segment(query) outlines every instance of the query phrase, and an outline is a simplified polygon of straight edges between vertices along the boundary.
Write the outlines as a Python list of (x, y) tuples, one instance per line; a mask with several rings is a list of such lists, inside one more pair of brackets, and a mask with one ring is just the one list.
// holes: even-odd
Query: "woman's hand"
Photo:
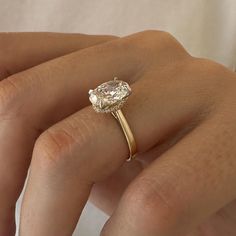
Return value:
[[(0, 81), (0, 118), (0, 215), (0, 236), (4, 236), (15, 235), (15, 226), (14, 219), (15, 203), (22, 189), (25, 178), (30, 161), (34, 143), (35, 140), (45, 127), (37, 128), (28, 123), (30, 119), (34, 124), (36, 117), (31, 116), (36, 114), (36, 105), (40, 111), (40, 104), (45, 103), (49, 97), (44, 97), (40, 98), (39, 94), (35, 96), (29, 93), (33, 92), (30, 88), (26, 89), (27, 86), (31, 86), (33, 77), (27, 77), (31, 74), (31, 70), (16, 74), (17, 73), (39, 64), (75, 51), (109, 41), (115, 38), (114, 36), (91, 36), (79, 34), (47, 33), (0, 33)], [(15, 78), (19, 83), (24, 83), (19, 86), (14, 82)], [(24, 73), (28, 79), (23, 82)], [(30, 100), (31, 106), (25, 101)], [(38, 76), (33, 78), (40, 80)], [(18, 76), (23, 78), (16, 79)], [(37, 102), (38, 98), (41, 102)]]
[[(101, 234), (111, 236), (149, 236), (160, 235), (165, 236), (236, 235), (236, 206), (235, 202), (236, 194), (236, 145), (236, 75), (219, 64), (210, 61), (191, 57), (173, 37), (166, 33), (155, 31), (146, 31), (72, 53), (11, 76), (1, 82), (1, 100), (2, 136), (1, 158), (5, 159), (3, 163), (5, 182), (13, 188), (17, 193), (15, 177), (22, 184), (28, 165), (32, 150), (33, 154), (30, 173), (22, 208), (20, 234), (33, 236), (71, 235), (93, 186), (93, 197), (97, 204), (110, 213), (116, 208)], [(128, 155), (127, 144), (117, 122), (111, 115), (95, 113), (89, 104), (87, 91), (104, 82), (110, 80), (115, 76), (130, 83), (133, 91), (123, 110), (136, 139), (139, 153), (136, 160), (130, 163), (124, 162)], [(5, 193), (5, 203), (11, 198)]]

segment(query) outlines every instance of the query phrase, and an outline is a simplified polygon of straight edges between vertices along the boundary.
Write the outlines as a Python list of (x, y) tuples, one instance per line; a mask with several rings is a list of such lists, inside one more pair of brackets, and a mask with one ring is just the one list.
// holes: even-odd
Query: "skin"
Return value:
[[(15, 202), (20, 192), (30, 163), (30, 171), (21, 213), (20, 236), (50, 236), (71, 235), (88, 198), (111, 216), (101, 232), (101, 236), (184, 236), (232, 236), (236, 234), (236, 158), (236, 122), (236, 74), (212, 61), (191, 57), (178, 42), (168, 33), (157, 31), (146, 31), (122, 38), (115, 38), (108, 36), (94, 36), (70, 35), (59, 35), (42, 43), (42, 35), (1, 35), (0, 40), (19, 42), (15, 37), (21, 37), (22, 42), (27, 39), (32, 44), (24, 44), (23, 49), (15, 46), (14, 55), (6, 52), (11, 49), (10, 43), (1, 57), (3, 61), (2, 78), (0, 85), (1, 132), (0, 165), (0, 201), (0, 235), (13, 235), (14, 231), (13, 215)], [(131, 85), (133, 92), (125, 105), (123, 110), (136, 139), (139, 153), (135, 161), (127, 163), (128, 150), (126, 142), (118, 124), (111, 115), (95, 113), (88, 100), (88, 90), (106, 81), (111, 80), (115, 76), (126, 81)], [(39, 41), (42, 47), (38, 49)], [(50, 38), (53, 34), (46, 35)]]
[[(16, 76), (21, 75), (20, 71), (25, 71), (32, 67), (72, 52), (109, 41), (115, 38), (114, 36), (91, 36), (79, 34), (73, 34), (51, 33), (46, 32), (44, 33), (0, 33), (0, 101), (0, 121), (1, 128), (0, 135), (2, 141), (0, 145), (0, 176), (0, 235), (8, 236), (9, 235), (15, 235), (15, 224), (14, 219), (15, 203), (22, 189), (30, 162), (34, 143), (37, 138), (47, 127), (36, 127), (28, 126), (16, 112), (12, 117), (10, 110), (14, 109), (14, 104), (17, 106), (24, 103), (14, 96), (18, 93), (16, 86), (14, 89), (14, 82), (11, 84), (11, 78)], [(29, 112), (27, 116), (31, 117), (31, 108), (26, 112)], [(30, 100), (35, 95), (31, 94), (29, 97)], [(25, 96), (22, 92), (21, 99)], [(29, 89), (26, 96), (29, 96)], [(44, 100), (49, 100), (45, 96)], [(52, 120), (50, 123), (53, 124)]]

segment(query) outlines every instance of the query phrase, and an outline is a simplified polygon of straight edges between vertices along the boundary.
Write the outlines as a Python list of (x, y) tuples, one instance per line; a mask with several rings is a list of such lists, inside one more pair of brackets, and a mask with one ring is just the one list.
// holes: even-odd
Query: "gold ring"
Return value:
[(93, 107), (96, 112), (107, 113), (111, 113), (116, 119), (118, 121), (127, 141), (130, 154), (126, 161), (131, 161), (135, 156), (137, 152), (137, 148), (134, 136), (124, 115), (121, 109), (130, 95), (131, 95), (131, 89), (128, 83), (124, 81), (118, 80), (116, 76), (113, 80), (104, 83), (100, 85), (96, 88), (92, 90), (91, 88), (89, 91), (89, 99)]

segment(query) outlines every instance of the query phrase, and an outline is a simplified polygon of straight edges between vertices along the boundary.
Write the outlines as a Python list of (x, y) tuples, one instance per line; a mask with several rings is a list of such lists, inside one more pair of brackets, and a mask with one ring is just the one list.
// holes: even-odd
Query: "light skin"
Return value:
[[(1, 129), (0, 158), (0, 235), (14, 235), (14, 223), (13, 219), (15, 202), (21, 190), (30, 162), (31, 168), (22, 207), (20, 229), (20, 236), (52, 236), (71, 235), (88, 198), (111, 216), (101, 232), (102, 236), (223, 236), (234, 236), (236, 232), (236, 158), (236, 121), (236, 74), (212, 61), (191, 57), (180, 44), (168, 33), (157, 31), (147, 31), (121, 38), (106, 36), (64, 35), (46, 34), (47, 40), (42, 41), (44, 34), (1, 34), (0, 41), (6, 45), (0, 56), (2, 68), (0, 88)], [(128, 149), (124, 136), (115, 119), (110, 114), (99, 114), (93, 111), (88, 99), (88, 90), (106, 81), (111, 80), (115, 76), (130, 83), (133, 92), (125, 105), (123, 110), (136, 139), (139, 153), (134, 161), (127, 163)]]

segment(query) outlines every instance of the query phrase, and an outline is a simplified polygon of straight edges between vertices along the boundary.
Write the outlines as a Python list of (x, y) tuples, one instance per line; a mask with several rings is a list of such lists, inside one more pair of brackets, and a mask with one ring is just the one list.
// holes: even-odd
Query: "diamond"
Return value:
[(113, 78), (115, 79), (104, 83), (100, 85), (95, 89), (93, 90), (89, 90), (89, 99), (93, 106), (96, 112), (112, 112), (117, 110), (121, 108), (131, 93), (131, 89), (129, 85), (125, 82), (117, 79), (118, 78)]
[(98, 99), (96, 95), (92, 93), (89, 98), (92, 104), (96, 104), (98, 100)]

